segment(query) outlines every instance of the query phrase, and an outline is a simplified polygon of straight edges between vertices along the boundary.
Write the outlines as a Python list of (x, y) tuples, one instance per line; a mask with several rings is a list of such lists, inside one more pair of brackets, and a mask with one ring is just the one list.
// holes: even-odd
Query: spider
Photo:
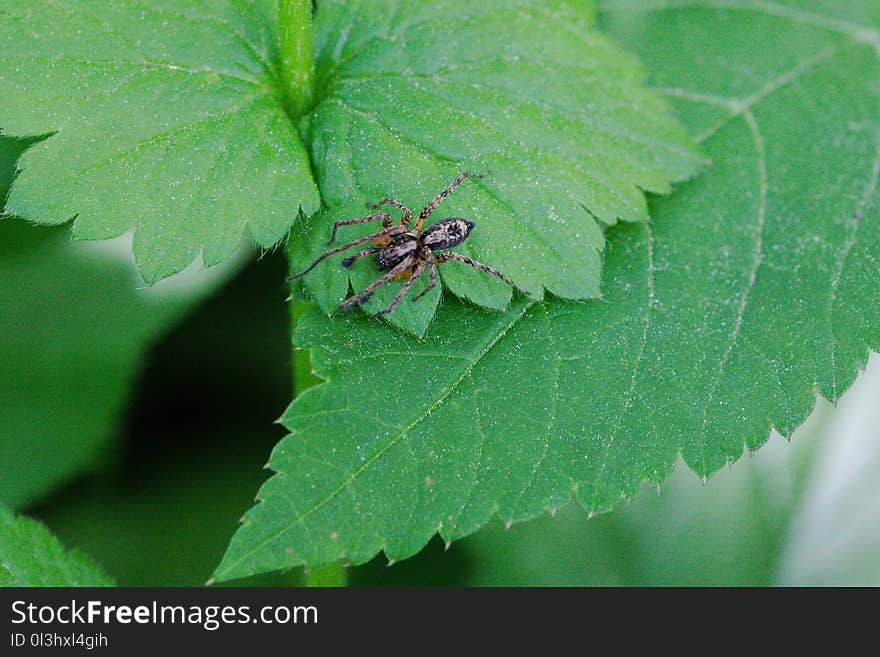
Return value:
[(453, 248), (463, 243), (475, 226), (474, 222), (455, 217), (439, 221), (425, 229), (424, 224), (433, 211), (468, 177), (481, 178), (489, 173), (478, 174), (463, 172), (421, 211), (412, 230), (410, 226), (413, 214), (407, 206), (391, 198), (386, 198), (375, 204), (367, 204), (373, 210), (385, 205), (399, 209), (403, 215), (398, 225), (392, 227), (392, 216), (384, 211), (364, 217), (338, 221), (334, 223), (329, 244), (334, 242), (337, 230), (342, 226), (382, 221), (382, 230), (327, 251), (303, 271), (286, 278), (292, 280), (305, 276), (324, 259), (346, 250), (372, 241), (373, 245), (342, 260), (342, 267), (349, 267), (362, 258), (375, 254), (375, 262), (379, 270), (385, 273), (367, 287), (340, 303), (341, 310), (366, 302), (377, 289), (393, 280), (407, 281), (385, 309), (373, 315), (374, 318), (393, 312), (401, 300), (428, 268), (429, 274), (429, 286), (411, 300), (414, 302), (422, 298), (437, 285), (437, 265), (450, 260), (459, 261), (498, 278), (525, 295), (531, 293), (521, 289), (499, 271), (461, 254), (449, 251), (435, 255), (435, 252)]

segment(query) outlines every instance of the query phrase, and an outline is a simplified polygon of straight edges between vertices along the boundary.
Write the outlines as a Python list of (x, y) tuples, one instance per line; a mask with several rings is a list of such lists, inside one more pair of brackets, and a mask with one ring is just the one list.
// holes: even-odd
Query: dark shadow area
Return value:
[(465, 586), (474, 569), (473, 560), (459, 543), (453, 544), (447, 551), (442, 540), (435, 536), (424, 549), (412, 557), (389, 566), (387, 560), (384, 556), (377, 557), (368, 563), (348, 570), (349, 586), (369, 587), (386, 586), (392, 587), (415, 586)]
[[(195, 308), (151, 349), (130, 398), (127, 415), (116, 441), (116, 452), (101, 472), (80, 479), (27, 512), (45, 521), (65, 544), (92, 555), (122, 585), (200, 585), (207, 580), (234, 532), (242, 513), (252, 506), (256, 492), (269, 473), (263, 467), (274, 445), (286, 434), (275, 422), (291, 399), (288, 307), (283, 254), (278, 252), (252, 262), (218, 292)], [(298, 575), (264, 578), (266, 584), (288, 584), (298, 581)]]
[(272, 447), (286, 432), (274, 423), (291, 400), (289, 317), (284, 283), (285, 262), (281, 252), (275, 252), (251, 263), (222, 289), (198, 307), (151, 351), (131, 403), (126, 430), (128, 436), (122, 457), (126, 476), (154, 469), (157, 463), (174, 458), (175, 454), (193, 449), (206, 454), (221, 452), (232, 455), (246, 443), (249, 449), (260, 447), (267, 459)]
[[(251, 263), (222, 289), (192, 311), (151, 349), (128, 406), (129, 410), (116, 444), (116, 454), (99, 473), (81, 478), (28, 512), (44, 521), (66, 546), (76, 548), (94, 557), (121, 586), (202, 585), (219, 562), (242, 514), (253, 505), (258, 488), (270, 474), (264, 467), (273, 447), (286, 433), (276, 421), (291, 399), (291, 380), (289, 324), (284, 257), (278, 252)], [(442, 586), (463, 583), (471, 567), (466, 552), (455, 545), (447, 552), (437, 538), (417, 556), (389, 567), (384, 556), (348, 570), (350, 586)], [(302, 585), (302, 569), (231, 582), (235, 585)]]

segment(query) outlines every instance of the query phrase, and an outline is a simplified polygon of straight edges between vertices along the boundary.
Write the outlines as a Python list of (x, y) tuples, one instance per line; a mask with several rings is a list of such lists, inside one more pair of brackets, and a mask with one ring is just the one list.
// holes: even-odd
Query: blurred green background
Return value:
[[(289, 323), (284, 261), (281, 253), (253, 254), (245, 247), (237, 260), (206, 272), (197, 266), (153, 288), (143, 290), (134, 271), (125, 238), (106, 244), (75, 244), (64, 227), (45, 230), (5, 217), (0, 229), (0, 499), (45, 522), (66, 546), (78, 548), (95, 558), (120, 585), (201, 585), (210, 575), (267, 472), (262, 467), (284, 430), (274, 423), (291, 398)], [(651, 488), (611, 514), (590, 519), (577, 506), (507, 529), (496, 523), (446, 549), (437, 539), (416, 557), (388, 568), (383, 558), (348, 571), (351, 585), (716, 585), (880, 584), (880, 356), (874, 356), (868, 370), (836, 408), (821, 399), (812, 417), (789, 443), (774, 434), (766, 446), (703, 483), (682, 464), (661, 491)], [(0, 194), (5, 195), (22, 144), (0, 137)], [(301, 571), (255, 577), (240, 584), (299, 585)]]

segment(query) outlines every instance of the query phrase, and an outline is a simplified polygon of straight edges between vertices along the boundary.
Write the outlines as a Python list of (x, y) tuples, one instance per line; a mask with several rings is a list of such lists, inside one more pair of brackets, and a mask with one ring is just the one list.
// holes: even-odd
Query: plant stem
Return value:
[[(312, 0), (278, 0), (278, 17), (281, 61), (281, 74), (288, 114), (293, 118), (303, 115), (312, 104), (314, 69), (312, 42)], [(292, 359), (294, 398), (319, 381), (312, 372), (310, 354), (305, 350), (295, 350)], [(345, 570), (340, 562), (311, 570), (305, 574), (305, 586), (327, 587), (345, 586), (347, 578)], [(294, 299), (291, 303), (291, 330), (295, 329), (304, 311), (309, 304)]]
[[(347, 579), (347, 573), (341, 562), (337, 562), (308, 571), (304, 576), (304, 582), (306, 586), (315, 587), (342, 587), (346, 585)], [(293, 378), (293, 393), (295, 398), (308, 388), (320, 381), (312, 372), (310, 353), (306, 350), (300, 349), (293, 352), (292, 364)], [(291, 332), (293, 333), (303, 313), (311, 304), (297, 300), (292, 300), (290, 304), (291, 324)]]
[(287, 109), (291, 117), (299, 117), (311, 106), (314, 66), (312, 44), (312, 0), (278, 0), (278, 18), (281, 62), (281, 75)]

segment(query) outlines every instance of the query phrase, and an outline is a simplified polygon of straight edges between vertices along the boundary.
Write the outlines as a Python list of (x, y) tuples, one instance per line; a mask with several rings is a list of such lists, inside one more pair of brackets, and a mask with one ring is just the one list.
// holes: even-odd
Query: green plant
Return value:
[(16, 517), (14, 513), (0, 504), (0, 586), (109, 586), (113, 583), (100, 568), (84, 555), (65, 551), (49, 532), (37, 522), (23, 517)]
[[(0, 12), (0, 124), (7, 135), (48, 136), (23, 152), (6, 211), (45, 225), (70, 221), (76, 239), (112, 238), (134, 228), (134, 261), (148, 284), (169, 277), (200, 256), (208, 266), (232, 257), (245, 231), (267, 250), (284, 238), (292, 272), (321, 253), (334, 220), (363, 214), (364, 204), (390, 195), (414, 205), (463, 169), (494, 171), (446, 202), (443, 216), (468, 216), (479, 226), (461, 251), (487, 263), (505, 263), (505, 273), (536, 295), (512, 300), (508, 286), (450, 263), (441, 271), (442, 285), (418, 304), (402, 303), (387, 325), (356, 312), (329, 316), (351, 284), (357, 290), (376, 276), (369, 266), (345, 271), (329, 260), (293, 288), (294, 344), (309, 351), (293, 357), (295, 399), (281, 420), (290, 433), (272, 451), (270, 477), (213, 575), (219, 581), (301, 565), (364, 563), (383, 550), (391, 561), (413, 556), (438, 532), (447, 543), (468, 536), (497, 515), (509, 525), (577, 500), (590, 514), (608, 512), (647, 483), (664, 484), (679, 455), (703, 478), (765, 442), (772, 427), (788, 436), (808, 415), (818, 394), (836, 401), (880, 344), (880, 220), (877, 185), (880, 174), (880, 16), (870, 3), (776, 2), (600, 2), (596, 16), (587, 2), (319, 1), (315, 12), (303, 1), (118, 3), (97, 9), (92, 3), (12, 0)], [(150, 327), (130, 334), (138, 347), (181, 314), (163, 302)], [(386, 306), (400, 286), (378, 292), (365, 307), (369, 313)], [(25, 278), (36, 277), (45, 247), (36, 246)], [(112, 385), (121, 400), (126, 383)]]

